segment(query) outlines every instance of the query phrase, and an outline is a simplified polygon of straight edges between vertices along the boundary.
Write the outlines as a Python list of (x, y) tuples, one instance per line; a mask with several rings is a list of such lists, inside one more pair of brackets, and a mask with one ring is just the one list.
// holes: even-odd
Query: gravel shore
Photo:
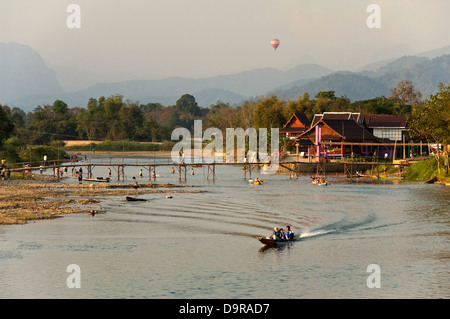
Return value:
[[(31, 220), (50, 219), (60, 217), (65, 214), (82, 213), (89, 213), (93, 209), (90, 205), (97, 204), (101, 201), (95, 197), (100, 196), (124, 196), (128, 195), (132, 196), (137, 195), (132, 184), (97, 183), (93, 184), (86, 183), (82, 184), (66, 184), (55, 181), (52, 176), (41, 176), (34, 179), (20, 180), (10, 180), (0, 181), (0, 225), (15, 224), (24, 224)], [(198, 193), (203, 191), (195, 190), (189, 190), (190, 185), (158, 184), (149, 184), (139, 184), (139, 194), (158, 193)]]

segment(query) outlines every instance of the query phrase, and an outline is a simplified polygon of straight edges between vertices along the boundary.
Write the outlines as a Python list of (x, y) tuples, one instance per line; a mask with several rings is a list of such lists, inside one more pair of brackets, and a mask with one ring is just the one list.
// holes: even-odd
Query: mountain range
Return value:
[(98, 83), (86, 89), (73, 92), (66, 92), (61, 88), (54, 71), (46, 65), (38, 53), (26, 45), (14, 43), (0, 44), (0, 103), (18, 107), (26, 111), (32, 111), (37, 105), (52, 104), (57, 99), (61, 99), (71, 107), (85, 107), (90, 98), (120, 94), (133, 101), (138, 101), (142, 104), (159, 102), (163, 105), (174, 105), (181, 96), (186, 93), (192, 94), (200, 106), (207, 107), (219, 100), (230, 105), (237, 105), (243, 101), (270, 94), (274, 94), (283, 99), (296, 99), (306, 91), (312, 97), (321, 91), (335, 91), (335, 96), (346, 96), (352, 101), (368, 99), (380, 96), (390, 96), (389, 90), (402, 80), (411, 80), (417, 90), (421, 92), (424, 98), (437, 92), (439, 82), (450, 83), (450, 45), (439, 49), (411, 56), (405, 56), (373, 63), (354, 72), (333, 70), (316, 64), (302, 64), (284, 71), (272, 68), (263, 68), (232, 74), (201, 78), (170, 77), (158, 80), (138, 80), (110, 83)]

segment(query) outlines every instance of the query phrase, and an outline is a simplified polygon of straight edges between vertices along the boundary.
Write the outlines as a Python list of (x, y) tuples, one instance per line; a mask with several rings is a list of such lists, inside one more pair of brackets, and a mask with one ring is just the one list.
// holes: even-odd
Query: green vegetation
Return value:
[[(450, 183), (450, 176), (443, 170), (438, 170), (438, 162), (433, 158), (428, 158), (415, 163), (408, 168), (405, 173), (405, 178), (408, 180), (416, 180), (427, 181), (435, 178), (440, 181)], [(444, 158), (440, 156), (440, 165), (444, 165)]]
[(161, 143), (147, 143), (143, 142), (141, 143), (137, 142), (125, 141), (106, 141), (99, 143), (91, 143), (83, 145), (76, 145), (63, 148), (67, 151), (97, 151), (169, 151), (174, 147), (175, 142), (169, 141), (165, 141)]
[[(421, 139), (433, 144), (442, 144), (443, 148), (442, 152), (438, 147), (434, 154), (439, 175), (441, 172), (441, 168), (445, 169), (445, 172), (448, 177), (449, 171), (449, 151), (448, 147), (450, 143), (450, 85), (445, 86), (441, 83), (439, 86), (439, 92), (435, 95), (431, 96), (426, 102), (412, 110), (410, 122), (410, 133), (413, 138)], [(441, 166), (441, 156), (444, 156), (444, 162)]]
[(17, 163), (31, 163), (41, 163), (46, 154), (49, 161), (61, 159), (61, 160), (68, 156), (66, 152), (63, 149), (52, 146), (38, 145), (26, 145), (22, 143), (19, 143), (17, 138), (14, 137), (9, 139), (4, 143), (4, 147), (0, 151), (0, 157), (5, 159), (8, 164), (8, 167), (12, 168), (14, 166), (21, 166), (19, 165), (11, 165)]
[[(346, 96), (337, 97), (334, 91), (318, 92), (313, 100), (307, 92), (293, 100), (281, 99), (274, 95), (261, 97), (255, 100), (247, 100), (237, 107), (221, 101), (207, 107), (198, 106), (194, 96), (187, 94), (182, 95), (175, 105), (165, 106), (158, 103), (141, 104), (128, 100), (124, 101), (121, 95), (104, 96), (89, 99), (86, 106), (69, 108), (65, 101), (57, 100), (51, 105), (37, 106), (32, 112), (26, 113), (19, 109), (0, 105), (0, 156), (10, 163), (17, 162), (42, 161), (44, 155), (48, 155), (48, 160), (62, 159), (65, 155), (64, 150), (68, 152), (76, 150), (89, 151), (93, 149), (100, 151), (149, 151), (170, 150), (175, 142), (171, 141), (171, 133), (177, 127), (185, 127), (192, 131), (194, 119), (203, 120), (203, 129), (214, 127), (221, 129), (224, 134), (226, 128), (264, 128), (282, 127), (294, 112), (302, 112), (311, 120), (315, 114), (326, 112), (354, 112), (380, 114), (405, 115), (408, 121), (410, 139), (444, 146), (435, 156), (439, 176), (448, 177), (449, 163), (446, 145), (450, 144), (450, 85), (440, 84), (438, 93), (427, 100), (422, 100), (422, 95), (416, 90), (410, 81), (400, 81), (391, 91), (391, 96), (351, 102)], [(62, 140), (104, 141), (101, 143), (93, 142), (84, 146), (64, 147)], [(287, 148), (286, 142), (282, 136), (280, 144)], [(443, 163), (437, 159), (443, 157)]]

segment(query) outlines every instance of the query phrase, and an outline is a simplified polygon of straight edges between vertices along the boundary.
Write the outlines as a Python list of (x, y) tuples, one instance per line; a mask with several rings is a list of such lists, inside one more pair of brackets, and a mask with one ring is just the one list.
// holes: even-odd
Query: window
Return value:
[(402, 129), (400, 128), (374, 128), (373, 130), (373, 134), (377, 137), (382, 138), (386, 138), (393, 141), (402, 139)]

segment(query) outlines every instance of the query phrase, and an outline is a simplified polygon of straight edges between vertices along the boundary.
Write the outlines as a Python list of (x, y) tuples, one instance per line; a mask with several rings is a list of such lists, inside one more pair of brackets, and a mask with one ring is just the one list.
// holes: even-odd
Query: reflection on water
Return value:
[[(194, 176), (189, 175), (187, 183), (207, 192), (199, 193), (173, 193), (171, 200), (164, 194), (141, 194), (148, 202), (128, 202), (122, 197), (105, 197), (94, 208), (106, 212), (95, 216), (77, 215), (19, 226), (0, 226), (0, 298), (288, 298), (397, 298), (450, 297), (448, 278), (449, 205), (450, 193), (448, 187), (398, 181), (353, 181), (337, 176), (330, 176), (330, 186), (324, 187), (312, 186), (309, 175), (290, 180), (288, 175), (264, 175), (264, 186), (249, 185), (239, 167), (218, 167), (216, 182), (208, 181), (203, 168), (197, 168)], [(299, 239), (277, 248), (262, 247), (256, 237), (270, 235), (274, 226), (284, 227), (290, 224)], [(366, 284), (368, 264), (379, 264), (382, 275), (382, 288), (369, 290)], [(74, 263), (81, 267), (81, 289), (68, 289), (66, 267)], [(167, 167), (158, 171), (157, 183), (178, 183), (178, 176)], [(139, 175), (137, 169), (127, 169), (125, 183), (131, 183), (131, 177)], [(275, 297), (272, 292), (274, 285), (282, 288), (283, 294)], [(101, 176), (106, 168), (98, 168), (94, 175)]]

